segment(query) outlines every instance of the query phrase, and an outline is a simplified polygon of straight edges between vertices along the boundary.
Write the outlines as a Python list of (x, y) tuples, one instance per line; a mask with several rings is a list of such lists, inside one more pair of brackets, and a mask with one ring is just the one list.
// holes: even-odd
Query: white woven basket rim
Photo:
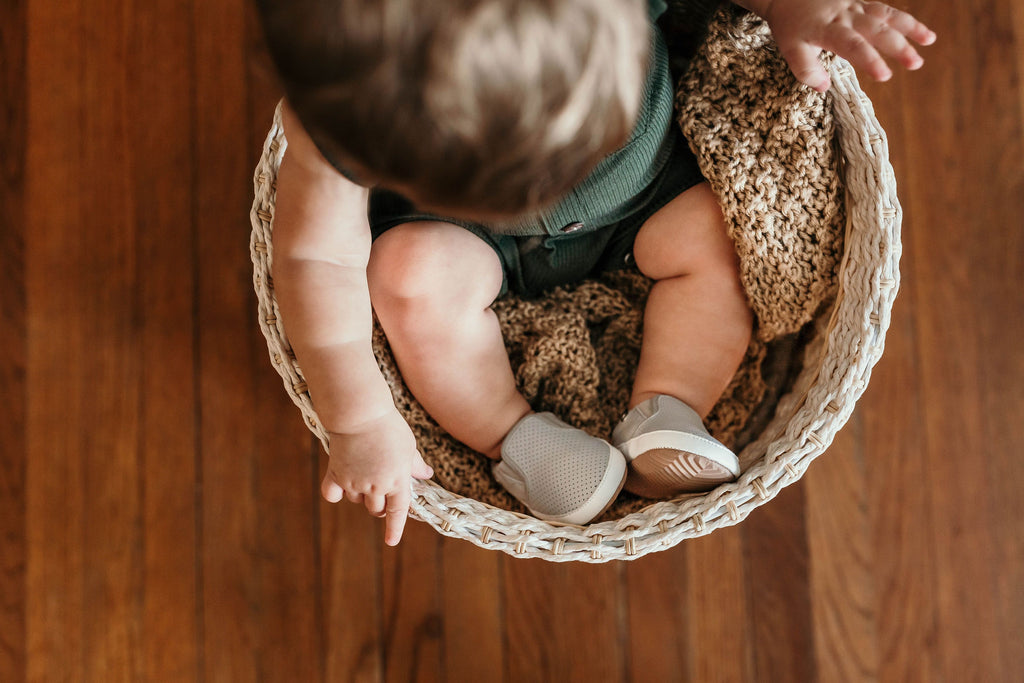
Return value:
[[(812, 461), (827, 450), (838, 430), (847, 422), (881, 354), (899, 282), (900, 230), (902, 215), (884, 133), (850, 65), (837, 57), (830, 69), (833, 84), (828, 97), (838, 132), (846, 191), (847, 231), (836, 302), (820, 323), (819, 342), (807, 349), (804, 367), (792, 391), (780, 400), (775, 417), (760, 436), (740, 453), (741, 462), (751, 463), (736, 481), (699, 496), (657, 503), (622, 518), (581, 527), (556, 525), (502, 509), (447, 491), (432, 481), (412, 480), (412, 516), (433, 526), (438, 532), (519, 557), (538, 557), (553, 561), (603, 562), (615, 559), (633, 559), (740, 522), (754, 509), (773, 499), (784, 487), (798, 481)], [(300, 371), (284, 333), (270, 275), (273, 255), (271, 238), (276, 174), (287, 145), (281, 126), (279, 105), (255, 173), (250, 246), (260, 323), (273, 364), (311, 431), (328, 447), (328, 438), (317, 418)]]

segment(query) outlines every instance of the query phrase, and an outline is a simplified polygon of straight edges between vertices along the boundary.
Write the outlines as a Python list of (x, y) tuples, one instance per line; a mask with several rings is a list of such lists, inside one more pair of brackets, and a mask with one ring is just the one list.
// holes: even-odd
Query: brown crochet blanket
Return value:
[[(754, 17), (722, 10), (711, 25), (707, 39), (679, 84), (677, 103), (680, 125), (723, 207), (740, 258), (743, 283), (756, 318), (757, 332), (739, 371), (707, 420), (710, 431), (725, 443), (738, 449), (738, 440), (769, 391), (761, 367), (774, 339), (799, 331), (833, 295), (842, 247), (842, 213), (840, 188), (833, 145), (833, 122), (824, 96), (797, 84), (774, 46), (766, 26)], [(626, 407), (640, 346), (643, 307), (650, 284), (639, 272), (626, 270), (555, 290), (536, 300), (507, 297), (494, 304), (521, 391), (537, 410), (548, 410), (590, 433), (607, 438)], [(450, 491), (506, 509), (525, 511), (491, 476), (488, 461), (447, 436), (424, 411), (404, 386), (378, 325), (374, 342), (381, 368), (392, 387), (396, 403), (414, 429), (421, 451), (435, 470), (437, 481)], [(642, 507), (647, 502), (624, 493), (604, 518), (616, 518)]]
[(694, 63), (680, 81), (677, 93), (680, 126), (721, 204), (740, 257), (742, 281), (758, 323), (758, 338), (768, 340), (799, 330), (835, 292), (838, 265), (842, 256), (844, 217), (832, 113), (825, 95), (798, 84), (778, 51), (766, 24), (753, 14), (720, 10)]

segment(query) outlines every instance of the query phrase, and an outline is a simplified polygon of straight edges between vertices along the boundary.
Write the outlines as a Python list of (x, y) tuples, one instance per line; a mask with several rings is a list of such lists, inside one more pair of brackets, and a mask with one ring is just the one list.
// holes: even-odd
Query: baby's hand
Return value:
[(865, 2), (861, 0), (740, 0), (740, 4), (754, 11), (767, 21), (783, 55), (797, 79), (823, 93), (831, 86), (829, 76), (817, 58), (822, 49), (829, 50), (850, 61), (855, 68), (866, 72), (879, 81), (886, 81), (893, 75), (884, 57), (893, 58), (905, 68), (913, 70), (921, 67), (924, 62), (910, 41), (925, 46), (935, 42), (936, 34), (911, 15), (879, 2)]
[(321, 486), (322, 495), (328, 502), (338, 502), (344, 497), (355, 503), (363, 503), (370, 514), (386, 518), (385, 541), (388, 545), (397, 545), (402, 536), (410, 503), (410, 476), (427, 480), (433, 473), (418, 451), (412, 431), (397, 410), (392, 410), (382, 417), (364, 425), (357, 432), (331, 433), (329, 465)]

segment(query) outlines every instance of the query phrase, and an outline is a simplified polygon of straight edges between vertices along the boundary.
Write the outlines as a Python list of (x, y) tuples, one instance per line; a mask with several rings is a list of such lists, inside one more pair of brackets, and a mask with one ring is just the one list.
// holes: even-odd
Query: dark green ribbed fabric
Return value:
[(666, 10), (665, 0), (649, 0), (648, 7), (653, 30), (650, 64), (637, 124), (627, 143), (621, 148), (607, 157), (563, 199), (539, 215), (503, 224), (499, 228), (503, 234), (522, 236), (539, 234), (560, 235), (566, 225), (582, 222), (584, 231), (590, 231), (616, 223), (633, 211), (643, 192), (663, 168), (671, 152), (671, 138), (667, 135), (672, 122), (674, 88), (669, 68), (668, 50), (664, 39), (654, 23)]

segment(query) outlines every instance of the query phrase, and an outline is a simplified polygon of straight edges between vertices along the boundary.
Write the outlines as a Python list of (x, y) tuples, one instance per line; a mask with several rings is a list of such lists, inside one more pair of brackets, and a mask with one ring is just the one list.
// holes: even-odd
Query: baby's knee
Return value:
[(482, 308), (488, 306), (496, 297), (502, 281), (500, 264), (494, 251), (478, 237), (462, 227), (450, 223), (424, 221), (396, 226), (379, 237), (372, 247), (367, 272), (371, 298), (376, 308), (388, 307), (393, 310), (411, 309), (424, 313), (436, 309), (442, 313), (451, 314), (462, 308)]
[(652, 216), (641, 229), (634, 244), (634, 254), (637, 265), (644, 274), (656, 280), (681, 276), (699, 274), (703, 276), (733, 278), (738, 275), (738, 261), (733, 242), (729, 236), (724, 215), (709, 185), (705, 182), (691, 188), (676, 198)]
[(367, 267), (367, 277), (372, 299), (402, 300), (406, 299), (429, 298), (441, 283), (440, 273), (444, 267), (444, 257), (430, 223), (401, 224), (386, 232), (374, 241)]

